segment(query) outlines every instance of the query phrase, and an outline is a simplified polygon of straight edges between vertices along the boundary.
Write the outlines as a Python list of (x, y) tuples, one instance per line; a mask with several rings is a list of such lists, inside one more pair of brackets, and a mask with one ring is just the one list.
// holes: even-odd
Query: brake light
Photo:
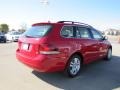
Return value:
[(39, 46), (39, 50), (42, 51), (50, 51), (51, 47), (51, 46), (47, 44), (43, 44)]
[(42, 54), (59, 54), (60, 53), (58, 49), (52, 45), (47, 44), (43, 44), (39, 46), (39, 53)]

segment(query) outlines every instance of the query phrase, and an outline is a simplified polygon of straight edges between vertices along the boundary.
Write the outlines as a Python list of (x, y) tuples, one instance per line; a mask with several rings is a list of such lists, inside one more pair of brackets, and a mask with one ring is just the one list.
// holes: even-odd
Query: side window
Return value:
[(73, 32), (73, 27), (71, 26), (64, 26), (61, 32), (61, 36), (66, 37), (74, 37)]
[(93, 34), (93, 38), (97, 40), (98, 40), (102, 39), (102, 35), (97, 31), (95, 30), (91, 30), (92, 34)]
[(87, 28), (83, 27), (78, 27), (76, 33), (77, 38), (91, 38), (90, 34)]

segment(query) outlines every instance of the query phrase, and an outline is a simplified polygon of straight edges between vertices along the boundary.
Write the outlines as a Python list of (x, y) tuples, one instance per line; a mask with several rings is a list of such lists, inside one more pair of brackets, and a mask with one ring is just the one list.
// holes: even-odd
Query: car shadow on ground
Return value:
[(86, 65), (84, 65), (80, 74), (80, 75), (74, 78), (69, 78), (65, 77), (62, 73), (41, 73), (36, 71), (32, 71), (33, 74), (40, 79), (58, 88), (68, 90), (110, 90), (120, 88), (120, 69), (119, 71), (120, 67), (120, 57), (116, 56), (113, 56), (112, 60), (110, 61), (105, 61), (103, 60), (97, 61), (93, 63)]

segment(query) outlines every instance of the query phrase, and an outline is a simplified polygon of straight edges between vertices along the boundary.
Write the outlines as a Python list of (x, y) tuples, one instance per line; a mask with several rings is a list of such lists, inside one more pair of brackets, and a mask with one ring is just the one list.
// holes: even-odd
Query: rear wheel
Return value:
[(65, 72), (66, 75), (70, 77), (74, 77), (77, 76), (80, 71), (81, 67), (81, 57), (79, 55), (75, 55), (71, 57), (67, 65)]

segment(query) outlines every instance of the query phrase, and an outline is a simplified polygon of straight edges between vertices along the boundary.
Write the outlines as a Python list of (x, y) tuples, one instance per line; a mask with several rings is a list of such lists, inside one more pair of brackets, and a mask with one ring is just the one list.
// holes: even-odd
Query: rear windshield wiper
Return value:
[(35, 38), (33, 36), (27, 35), (23, 35), (26, 37), (31, 38)]
[(42, 37), (40, 35), (30, 36), (32, 35), (22, 35), (29, 38), (35, 38)]

